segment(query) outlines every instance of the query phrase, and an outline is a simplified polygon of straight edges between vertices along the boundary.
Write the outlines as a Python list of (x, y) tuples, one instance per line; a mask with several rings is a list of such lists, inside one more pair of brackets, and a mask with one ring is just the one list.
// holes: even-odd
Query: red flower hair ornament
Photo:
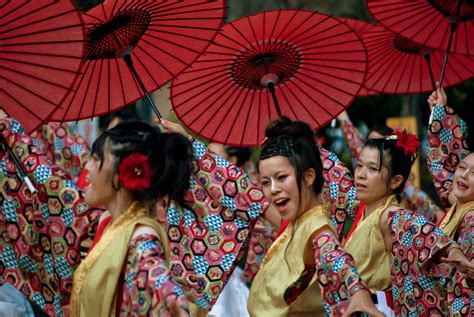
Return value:
[(119, 172), (119, 180), (123, 185), (125, 189), (137, 191), (142, 190), (149, 189), (151, 182), (151, 166), (147, 156), (137, 152), (136, 152), (123, 159), (118, 168)]
[(388, 139), (393, 139), (397, 140), (395, 146), (403, 148), (405, 156), (406, 155), (410, 153), (416, 157), (417, 151), (421, 143), (416, 137), (416, 135), (412, 134), (406, 132), (406, 130), (401, 131), (399, 130), (395, 130), (393, 135), (388, 137)]

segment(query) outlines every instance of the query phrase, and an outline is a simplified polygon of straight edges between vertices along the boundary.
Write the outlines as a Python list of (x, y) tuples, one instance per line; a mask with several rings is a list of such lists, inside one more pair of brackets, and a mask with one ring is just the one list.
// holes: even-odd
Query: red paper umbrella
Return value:
[(29, 1), (2, 1), (0, 3), (0, 109), (19, 120), (27, 131), (31, 132), (50, 117), (52, 113), (61, 103), (70, 90), (81, 66), (85, 45), (84, 41), (85, 35), (83, 23), (80, 12), (70, 1), (41, 0)]
[[(384, 26), (406, 38), (427, 46), (438, 49), (446, 50), (446, 54), (444, 64), (446, 64), (450, 52), (474, 56), (474, 41), (472, 41), (472, 35), (474, 32), (474, 4), (472, 0), (367, 0), (368, 11)], [(440, 82), (442, 82), (444, 71), (443, 67), (440, 78)]]
[[(379, 25), (375, 25), (368, 31), (364, 33), (363, 38), (364, 43), (368, 51), (369, 61), (369, 67), (368, 74), (365, 86), (371, 89), (385, 93), (398, 94), (403, 94), (416, 93), (430, 91), (434, 90), (434, 83), (433, 74), (440, 75), (445, 53), (437, 51), (407, 39)], [(450, 86), (459, 83), (472, 77), (474, 68), (474, 58), (459, 54), (452, 54), (445, 77), (445, 86)], [(430, 77), (431, 68), (432, 74)]]
[[(53, 116), (54, 120), (68, 121), (92, 117), (112, 111), (145, 97), (154, 105), (149, 94), (162, 86), (193, 62), (209, 44), (220, 27), (225, 10), (223, 0), (151, 1), (126, 0), (122, 1), (108, 1), (88, 11), (84, 18), (87, 29), (87, 50), (81, 76), (74, 87), (74, 91)], [(155, 106), (155, 113), (160, 116)]]
[(360, 39), (351, 28), (339, 20), (316, 12), (289, 10), (265, 12), (238, 20), (224, 26), (203, 55), (193, 65), (174, 80), (171, 90), (171, 98), (174, 109), (180, 120), (196, 133), (216, 142), (235, 145), (256, 146), (262, 141), (264, 130), (269, 121), (283, 115), (307, 121), (315, 128), (322, 126), (338, 115), (351, 103), (363, 84), (366, 74), (367, 63), (366, 51)]
[[(361, 37), (363, 36), (365, 32), (369, 30), (372, 26), (373, 25), (369, 23), (361, 20), (348, 18), (339, 18), (343, 21), (350, 27)], [(359, 92), (358, 96), (364, 97), (362, 96), (371, 96), (379, 94), (380, 92), (373, 90), (369, 88), (364, 85)]]

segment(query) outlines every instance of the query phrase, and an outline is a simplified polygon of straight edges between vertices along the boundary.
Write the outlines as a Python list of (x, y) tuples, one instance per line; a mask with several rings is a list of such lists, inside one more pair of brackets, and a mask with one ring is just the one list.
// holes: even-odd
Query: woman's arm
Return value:
[(449, 208), (453, 202), (453, 197), (451, 197), (453, 176), (457, 166), (469, 153), (467, 145), (465, 141), (468, 131), (466, 123), (455, 114), (453, 109), (445, 105), (447, 101), (446, 95), (443, 90), (438, 90), (438, 100), (439, 104), (434, 105), (431, 112), (432, 120), (428, 126), (427, 145), (427, 163), (436, 189), (440, 197), (445, 208)]
[(176, 283), (172, 279), (161, 242), (156, 236), (147, 234), (142, 234), (133, 238), (130, 243), (127, 256), (124, 276), (122, 293), (120, 294), (123, 300), (120, 309), (120, 315), (147, 316), (172, 316), (172, 311), (174, 304), (185, 310), (188, 310), (188, 302), (181, 287)]
[(353, 159), (358, 159), (361, 151), (364, 145), (366, 140), (359, 131), (353, 124), (350, 119), (346, 111), (345, 111), (339, 115), (338, 119), (340, 123), (340, 128), (343, 135), (345, 141), (350, 150)]

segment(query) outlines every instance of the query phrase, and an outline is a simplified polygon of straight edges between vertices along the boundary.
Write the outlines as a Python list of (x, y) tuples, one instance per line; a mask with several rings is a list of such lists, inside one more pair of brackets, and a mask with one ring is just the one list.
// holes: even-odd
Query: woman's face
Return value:
[(88, 172), (87, 180), (90, 183), (84, 190), (85, 203), (95, 206), (101, 205), (107, 206), (114, 198), (117, 192), (113, 187), (113, 156), (109, 151), (104, 151), (104, 160), (101, 168), (100, 166), (101, 162), (99, 157), (95, 154), (90, 158), (85, 167)]
[(454, 174), (453, 187), (454, 194), (458, 201), (462, 203), (474, 201), (474, 152), (465, 157), (461, 162), (456, 169)]
[(301, 195), (299, 194), (295, 170), (288, 158), (283, 156), (275, 156), (260, 161), (259, 164), (260, 179), (264, 194), (270, 202), (276, 209), (284, 220), (291, 220), (295, 219), (299, 212), (300, 200), (301, 204), (302, 210), (306, 210), (309, 202), (308, 193), (309, 189), (302, 184)]
[(379, 150), (374, 148), (364, 147), (361, 152), (355, 168), (355, 183), (357, 190), (357, 198), (362, 201), (369, 203), (375, 202), (385, 197), (388, 193), (387, 182), (387, 178), (389, 174), (387, 167), (383, 165), (381, 170), (379, 172), (379, 158), (380, 160)]

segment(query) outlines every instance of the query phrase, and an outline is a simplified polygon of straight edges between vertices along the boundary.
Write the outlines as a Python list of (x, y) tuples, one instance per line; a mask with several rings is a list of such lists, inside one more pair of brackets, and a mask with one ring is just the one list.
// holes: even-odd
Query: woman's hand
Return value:
[(379, 317), (385, 317), (385, 315), (377, 309), (371, 298), (370, 293), (365, 289), (361, 289), (356, 291), (352, 297), (351, 296), (350, 302), (347, 308), (343, 313), (343, 317), (349, 317), (353, 314), (359, 312), (367, 313), (372, 316)]
[(439, 82), (436, 82), (437, 90), (432, 92), (428, 99), (428, 103), (431, 111), (435, 104), (442, 105), (442, 106), (447, 105), (447, 96), (443, 88), (441, 87), (439, 87)]
[(457, 267), (458, 270), (466, 275), (468, 279), (472, 280), (473, 278), (474, 280), (474, 261), (469, 261), (469, 260), (459, 248), (455, 247), (456, 248), (451, 248), (449, 252), (447, 257), (440, 258), (443, 262), (451, 264)]
[(176, 123), (174, 123), (164, 119), (160, 119), (156, 121), (155, 122), (163, 127), (163, 131), (167, 133), (177, 133), (182, 135), (192, 142), (195, 139), (190, 135), (188, 134), (184, 128), (180, 125)]

